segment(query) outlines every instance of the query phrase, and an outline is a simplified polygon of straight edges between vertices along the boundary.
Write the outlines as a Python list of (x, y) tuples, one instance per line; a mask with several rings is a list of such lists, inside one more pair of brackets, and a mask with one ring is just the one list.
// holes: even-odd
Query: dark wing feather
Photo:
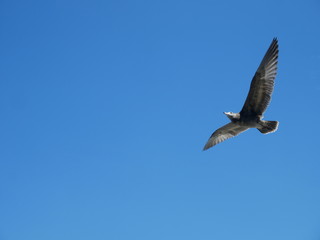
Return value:
[(262, 115), (265, 111), (269, 104), (271, 100), (271, 96), (273, 91), (274, 85), (274, 81), (276, 74), (277, 70), (278, 56), (278, 42), (276, 38), (274, 38), (262, 61), (255, 74), (251, 83), (249, 92), (247, 98), (243, 107), (240, 113), (242, 115)]
[(231, 122), (216, 130), (211, 136), (204, 147), (203, 150), (206, 150), (213, 146), (230, 138), (236, 136), (242, 132), (248, 129), (248, 128), (240, 126), (232, 122)]

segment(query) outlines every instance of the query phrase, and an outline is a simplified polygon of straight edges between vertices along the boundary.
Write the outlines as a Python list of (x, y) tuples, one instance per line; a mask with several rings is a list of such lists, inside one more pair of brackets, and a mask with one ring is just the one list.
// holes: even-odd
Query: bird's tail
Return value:
[(258, 129), (261, 133), (266, 134), (273, 132), (275, 132), (277, 130), (279, 123), (278, 121), (266, 121), (262, 120), (261, 122), (260, 120), (260, 127), (259, 125)]

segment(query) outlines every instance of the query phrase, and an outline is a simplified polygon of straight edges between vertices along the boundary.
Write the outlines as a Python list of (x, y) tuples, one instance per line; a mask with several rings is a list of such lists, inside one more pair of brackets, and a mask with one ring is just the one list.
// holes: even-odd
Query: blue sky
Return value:
[[(31, 1), (4, 1), (0, 3), (1, 64), (0, 73), (0, 200), (0, 240), (43, 240), (96, 239), (125, 240), (129, 239), (150, 240), (213, 240), (247, 240), (320, 239), (320, 186), (319, 129), (315, 121), (319, 119), (320, 73), (320, 5), (319, 1), (107, 1)], [(222, 111), (239, 111), (246, 97), (252, 77), (273, 37), (279, 37), (279, 69), (272, 101), (264, 119), (280, 121), (279, 130), (273, 134), (263, 135), (253, 129), (203, 152), (202, 148), (213, 131), (229, 121)]]

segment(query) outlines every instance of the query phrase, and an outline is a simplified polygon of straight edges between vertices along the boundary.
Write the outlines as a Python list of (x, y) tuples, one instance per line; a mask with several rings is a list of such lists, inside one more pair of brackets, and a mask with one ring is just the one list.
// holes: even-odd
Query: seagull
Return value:
[(263, 115), (267, 108), (271, 100), (271, 96), (274, 88), (274, 81), (277, 73), (278, 53), (278, 42), (277, 38), (274, 38), (271, 43), (256, 72), (251, 82), (250, 89), (242, 110), (238, 113), (228, 112), (224, 112), (231, 122), (216, 130), (210, 137), (202, 150), (206, 150), (214, 146), (251, 128), (257, 128), (261, 133), (266, 134), (274, 132), (278, 129), (279, 121), (267, 121), (263, 120)]

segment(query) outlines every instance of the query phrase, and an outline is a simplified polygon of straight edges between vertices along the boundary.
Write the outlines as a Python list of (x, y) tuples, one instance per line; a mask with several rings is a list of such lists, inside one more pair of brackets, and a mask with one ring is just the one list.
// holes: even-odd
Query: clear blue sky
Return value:
[[(0, 72), (0, 240), (107, 240), (284, 240), (320, 240), (320, 150), (319, 139), (320, 71), (320, 4), (318, 0), (296, 1), (165, 1), (73, 1), (69, 0), (45, 1), (26, 1), (2, 0), (0, 4), (1, 63)], [(203, 152), (202, 148), (212, 132), (229, 121), (222, 111), (239, 111), (246, 97), (252, 77), (273, 37), (278, 37), (280, 46), (279, 69), (272, 101), (264, 119), (280, 121), (279, 130), (273, 134), (263, 135), (253, 129)]]

